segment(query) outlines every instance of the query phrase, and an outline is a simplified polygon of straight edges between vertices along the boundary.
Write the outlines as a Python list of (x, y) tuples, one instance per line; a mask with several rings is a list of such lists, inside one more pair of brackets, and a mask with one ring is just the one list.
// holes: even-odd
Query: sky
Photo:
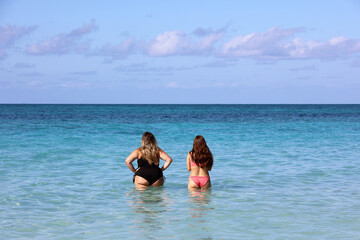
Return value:
[(266, 1), (211, 0), (173, 1), (148, 0), (116, 1), (50, 1), (0, 0), (0, 103), (88, 103), (111, 104), (339, 104), (360, 104), (360, 0)]

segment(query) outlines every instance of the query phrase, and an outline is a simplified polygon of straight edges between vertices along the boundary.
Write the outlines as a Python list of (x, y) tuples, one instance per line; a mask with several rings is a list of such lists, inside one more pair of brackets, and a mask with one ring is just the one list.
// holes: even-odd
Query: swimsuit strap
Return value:
[(190, 164), (191, 168), (192, 166), (196, 166), (199, 167), (192, 159), (191, 153), (189, 151), (190, 157)]
[(191, 160), (190, 161), (190, 165), (191, 167), (195, 166), (199, 167), (196, 163)]
[[(198, 165), (192, 160), (191, 155), (190, 156), (190, 166), (196, 166), (202, 168), (202, 166)], [(206, 166), (205, 164), (204, 168)]]

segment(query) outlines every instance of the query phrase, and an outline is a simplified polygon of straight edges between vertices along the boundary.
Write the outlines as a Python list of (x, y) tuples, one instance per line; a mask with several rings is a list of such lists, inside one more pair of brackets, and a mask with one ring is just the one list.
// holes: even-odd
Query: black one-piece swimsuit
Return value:
[(163, 178), (163, 173), (159, 166), (154, 165), (150, 165), (146, 159), (138, 159), (137, 161), (138, 165), (138, 169), (135, 173), (133, 181), (135, 180), (135, 177), (136, 175), (141, 177), (145, 179), (149, 182), (149, 185), (151, 185), (161, 178), (162, 176)]

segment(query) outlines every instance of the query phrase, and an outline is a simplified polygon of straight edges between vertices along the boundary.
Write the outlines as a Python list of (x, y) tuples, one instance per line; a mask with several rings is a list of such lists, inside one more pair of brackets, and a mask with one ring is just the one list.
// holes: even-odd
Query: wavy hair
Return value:
[(190, 152), (191, 157), (195, 164), (201, 167), (207, 167), (210, 171), (213, 165), (213, 156), (205, 141), (204, 137), (200, 135), (197, 135), (194, 140), (192, 149)]
[(149, 132), (144, 132), (141, 142), (141, 146), (139, 149), (141, 154), (141, 158), (143, 158), (147, 160), (150, 165), (154, 165), (153, 164), (157, 166), (159, 165), (160, 156), (159, 147), (157, 146), (157, 142), (153, 134)]

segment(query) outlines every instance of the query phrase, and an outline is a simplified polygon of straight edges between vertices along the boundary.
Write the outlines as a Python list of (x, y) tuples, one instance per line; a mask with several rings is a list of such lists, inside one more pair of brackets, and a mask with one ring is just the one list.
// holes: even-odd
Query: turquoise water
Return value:
[[(360, 105), (0, 105), (0, 239), (360, 239)], [(149, 131), (155, 134), (161, 148), (173, 158), (173, 164), (164, 172), (167, 179), (164, 187), (148, 189), (144, 191), (136, 190), (132, 183), (132, 174), (123, 161), (139, 144), (143, 131)], [(214, 167), (211, 173), (212, 186), (211, 190), (188, 192), (187, 185), (186, 154), (191, 148), (193, 139), (198, 133), (204, 136), (214, 156)]]

